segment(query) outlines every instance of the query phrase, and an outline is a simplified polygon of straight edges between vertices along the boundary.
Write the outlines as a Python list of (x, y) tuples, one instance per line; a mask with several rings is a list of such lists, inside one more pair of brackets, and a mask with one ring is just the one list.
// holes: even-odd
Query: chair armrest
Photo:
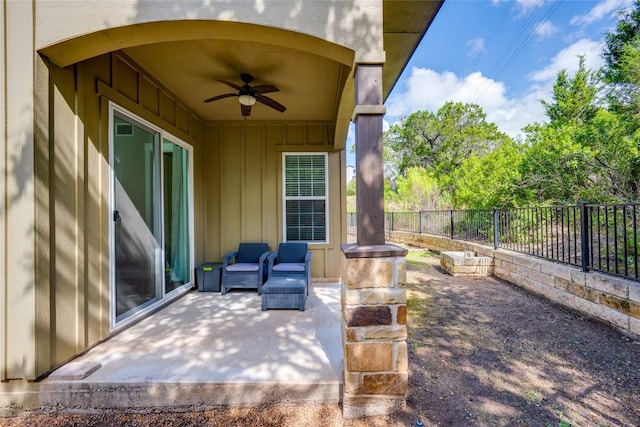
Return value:
[[(272, 253), (271, 251), (266, 251), (260, 256), (259, 261), (259, 269), (260, 279), (258, 282), (258, 293), (260, 296), (262, 287), (265, 282), (265, 273), (268, 281), (269, 276), (268, 271), (269, 273), (268, 266), (268, 260)], [(266, 272), (265, 268), (267, 269)]]
[(266, 260), (267, 260), (267, 279), (271, 278), (272, 273), (272, 269), (278, 256), (278, 251), (274, 251), (269, 253)]
[(270, 251), (266, 251), (260, 256), (259, 261), (259, 263), (262, 267), (269, 256), (273, 253)]
[(238, 255), (239, 251), (233, 251), (235, 252), (230, 252), (224, 255), (223, 260), (223, 270), (228, 264), (229, 266), (230, 261), (236, 257)]
[(307, 277), (306, 278), (306, 285), (305, 283), (306, 291), (307, 296), (309, 293), (309, 287), (311, 282), (310, 261), (312, 256), (312, 252), (308, 251), (307, 252), (305, 256), (305, 268)]

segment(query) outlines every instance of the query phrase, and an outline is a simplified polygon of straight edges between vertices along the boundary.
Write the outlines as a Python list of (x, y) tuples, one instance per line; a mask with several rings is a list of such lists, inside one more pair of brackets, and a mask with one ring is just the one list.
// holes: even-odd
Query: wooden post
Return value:
[(385, 244), (384, 225), (384, 184), (382, 124), (385, 110), (382, 101), (382, 64), (364, 64), (357, 67), (355, 74), (355, 101), (356, 105), (354, 114), (356, 147), (356, 175), (357, 243), (362, 246), (375, 245), (381, 245)]

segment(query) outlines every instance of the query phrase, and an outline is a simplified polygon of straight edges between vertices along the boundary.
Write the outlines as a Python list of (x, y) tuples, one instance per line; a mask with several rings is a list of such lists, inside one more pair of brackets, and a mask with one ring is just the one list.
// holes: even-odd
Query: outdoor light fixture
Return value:
[(238, 91), (235, 93), (225, 93), (205, 99), (204, 102), (207, 103), (236, 96), (241, 106), (241, 114), (245, 118), (251, 114), (252, 106), (259, 102), (267, 107), (274, 109), (280, 112), (284, 112), (287, 108), (271, 98), (266, 96), (265, 93), (278, 92), (279, 90), (276, 86), (269, 84), (263, 84), (253, 87), (249, 86), (253, 79), (252, 75), (242, 73), (241, 78), (244, 83), (242, 86), (228, 81), (217, 79), (220, 82), (229, 86)]
[(249, 94), (242, 94), (238, 96), (239, 103), (246, 106), (251, 106), (255, 104), (257, 99), (253, 96)]

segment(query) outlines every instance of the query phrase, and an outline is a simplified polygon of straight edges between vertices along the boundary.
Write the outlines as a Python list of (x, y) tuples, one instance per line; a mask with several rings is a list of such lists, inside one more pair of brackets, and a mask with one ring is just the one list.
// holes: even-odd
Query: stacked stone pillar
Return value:
[(394, 245), (382, 245), (366, 254), (356, 245), (343, 245), (342, 297), (342, 332), (344, 352), (344, 376), (343, 417), (350, 418), (380, 415), (392, 413), (405, 407), (408, 379), (408, 367), (406, 315), (406, 291), (402, 288), (406, 275), (404, 250)]
[(343, 417), (348, 418), (389, 414), (405, 406), (408, 383), (408, 366), (406, 316), (406, 292), (402, 287), (406, 278), (405, 261), (406, 250), (398, 246), (384, 243), (384, 201), (382, 143), (382, 120), (385, 110), (382, 104), (382, 64), (358, 64), (355, 74), (355, 90), (356, 104), (354, 114), (356, 141), (356, 176), (357, 244), (342, 245), (342, 332), (344, 352), (344, 374)]

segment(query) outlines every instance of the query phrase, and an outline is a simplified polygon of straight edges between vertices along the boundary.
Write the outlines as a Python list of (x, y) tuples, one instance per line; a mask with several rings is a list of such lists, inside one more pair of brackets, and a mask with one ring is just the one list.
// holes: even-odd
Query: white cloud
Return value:
[[(519, 14), (521, 16), (527, 14), (531, 10), (539, 7), (543, 4), (549, 0), (516, 0), (515, 2), (520, 9)], [(514, 0), (492, 0), (492, 3), (496, 6), (503, 2), (511, 2)]]
[(553, 25), (550, 21), (546, 20), (542, 21), (535, 25), (534, 30), (535, 35), (542, 39), (548, 38), (557, 32), (558, 28)]
[(467, 47), (468, 45), (469, 49), (467, 53), (467, 56), (475, 56), (480, 54), (484, 52), (485, 50), (485, 40), (481, 38), (477, 38), (471, 40), (467, 42)]
[(551, 99), (553, 85), (559, 71), (565, 68), (570, 76), (578, 69), (578, 55), (585, 55), (585, 66), (589, 69), (596, 69), (604, 65), (600, 53), (602, 48), (601, 43), (586, 39), (582, 39), (558, 52), (547, 66), (528, 75), (531, 84), (523, 95), (518, 97), (509, 97), (506, 86), (502, 82), (493, 80), (477, 72), (464, 76), (459, 76), (451, 72), (439, 72), (423, 68), (413, 68), (410, 77), (405, 81), (406, 91), (395, 94), (388, 99), (386, 121), (392, 124), (404, 117), (418, 110), (436, 111), (448, 101), (479, 104), (483, 109), (489, 122), (496, 123), (500, 130), (514, 137), (521, 135), (522, 127), (535, 122), (542, 122), (546, 120), (544, 109), (540, 101)]
[(491, 79), (479, 72), (475, 72), (462, 77), (450, 72), (439, 72), (423, 68), (413, 68), (410, 76), (405, 82), (405, 92), (397, 92), (387, 100), (387, 114), (385, 118), (385, 127), (418, 110), (436, 111), (448, 101), (479, 104), (487, 115), (487, 121), (495, 123), (499, 129), (513, 137), (519, 136), (523, 127), (529, 124), (546, 121), (545, 112), (540, 100), (551, 100), (553, 86), (559, 71), (565, 68), (570, 76), (574, 74), (578, 67), (580, 55), (585, 55), (585, 68), (595, 70), (605, 64), (600, 54), (603, 43), (587, 39), (581, 39), (563, 49), (555, 55), (547, 66), (532, 72), (527, 77), (530, 83), (525, 93), (518, 97), (509, 97), (505, 83)]
[(603, 43), (587, 39), (581, 39), (562, 50), (552, 58), (551, 63), (544, 68), (533, 72), (529, 74), (528, 78), (533, 81), (538, 82), (544, 82), (555, 78), (558, 72), (565, 69), (570, 75), (576, 71), (579, 63), (578, 58), (581, 54), (585, 56), (585, 65), (587, 69), (597, 69), (604, 65), (604, 61), (601, 55), (603, 48)]
[(522, 11), (521, 14), (526, 14), (529, 10), (534, 9), (541, 6), (541, 5), (545, 3), (546, 0), (516, 0), (516, 2), (520, 7)]
[(591, 9), (590, 11), (585, 14), (572, 17), (570, 23), (574, 25), (588, 25), (601, 19), (617, 11), (628, 8), (633, 4), (633, 0), (603, 0)]
[(412, 73), (406, 83), (406, 92), (394, 95), (387, 101), (387, 120), (393, 123), (414, 112), (420, 110), (436, 111), (448, 101), (468, 103), (475, 103), (481, 106), (486, 114), (488, 121), (496, 123), (500, 130), (512, 136), (519, 135), (522, 127), (535, 121), (540, 121), (544, 119), (544, 111), (539, 101), (543, 95), (535, 88), (527, 95), (520, 99), (509, 99), (506, 95), (506, 88), (503, 83), (487, 78), (477, 71), (462, 78), (450, 72), (439, 73), (432, 70), (421, 68), (413, 68)]

